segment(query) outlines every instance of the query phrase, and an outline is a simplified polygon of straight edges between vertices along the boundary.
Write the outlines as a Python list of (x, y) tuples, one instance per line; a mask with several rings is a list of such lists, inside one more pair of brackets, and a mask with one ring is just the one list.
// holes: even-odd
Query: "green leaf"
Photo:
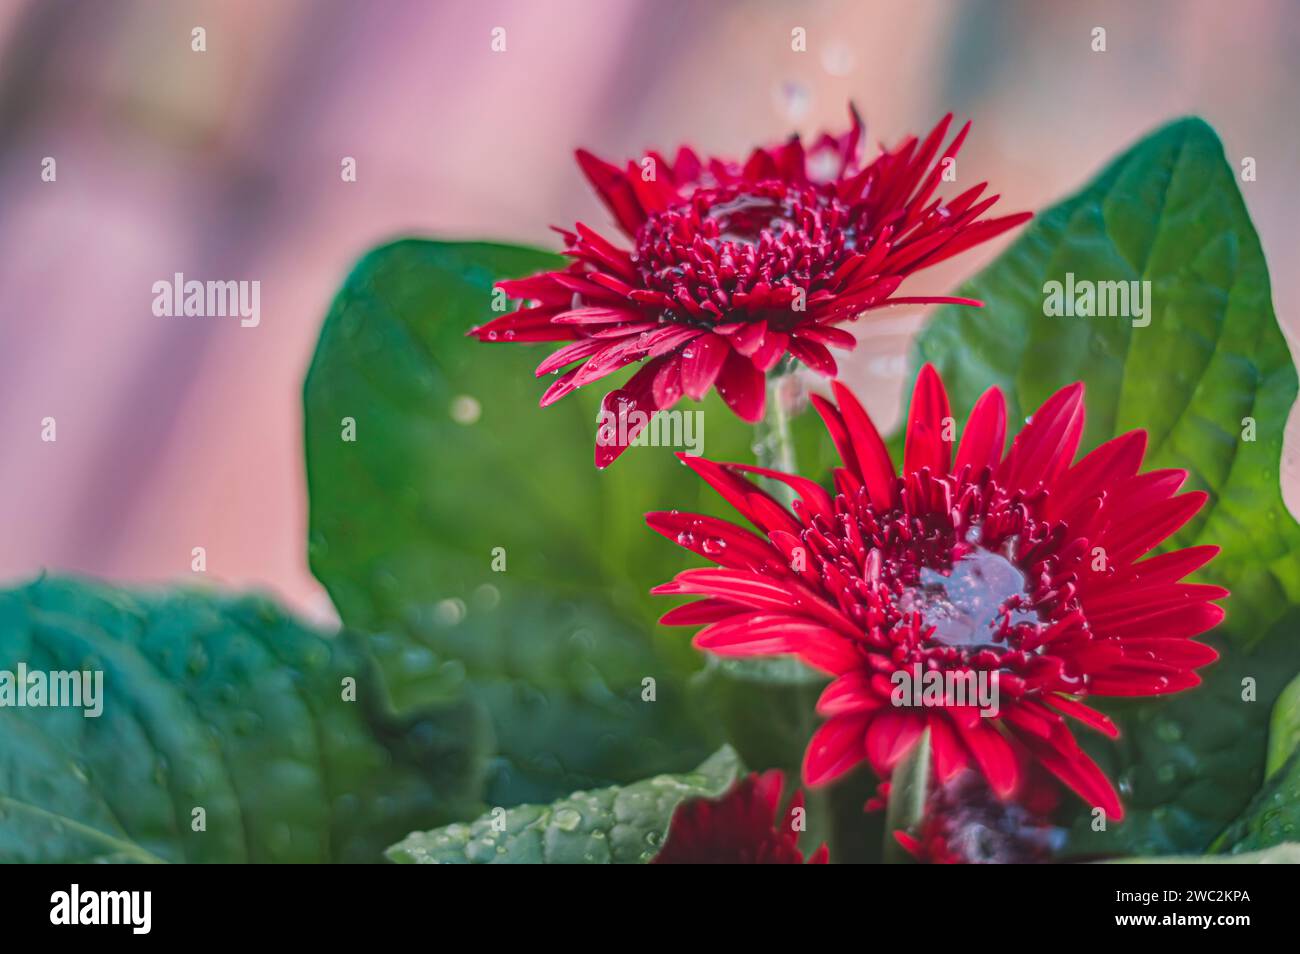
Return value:
[[(329, 639), (307, 630), (263, 598), (217, 596), (201, 592), (135, 593), (68, 579), (44, 579), (0, 594), (0, 672), (102, 672), (102, 713), (88, 718), (79, 707), (0, 707), (0, 862), (122, 861), (267, 862), (379, 861), (384, 847), (410, 827), (456, 818), (477, 810), (483, 728), (465, 705), (443, 706), (396, 719), (386, 709), (368, 660), (346, 634)], [(344, 701), (343, 679), (355, 679), (357, 702)], [(204, 809), (204, 830), (194, 832), (195, 809)]]
[(547, 805), (526, 805), (491, 811), (473, 822), (454, 824), (434, 831), (414, 833), (388, 850), (388, 858), (399, 863), (644, 863), (652, 860), (661, 848), (675, 809), (688, 799), (721, 797), (735, 782), (743, 770), (735, 751), (725, 746), (692, 772), (679, 775), (662, 775), (625, 786), (576, 793)]
[[(462, 621), (411, 625), (409, 632), (424, 646), (435, 646), (446, 667), (459, 672), (458, 692), (492, 717), (497, 753), (490, 761), (484, 799), (497, 806), (552, 799), (577, 788), (590, 788), (677, 768), (684, 759), (693, 765), (709, 753), (703, 742), (717, 739), (713, 729), (692, 715), (683, 681), (655, 655), (645, 630), (631, 625), (594, 601), (557, 601), (523, 588), (506, 590), (495, 606), (472, 600)], [(402, 657), (427, 652), (400, 640)]]
[(1082, 733), (1080, 739), (1119, 788), (1126, 810), (1126, 819), (1102, 832), (1092, 832), (1089, 812), (1076, 818), (1071, 835), (1072, 850), (1087, 857), (1114, 854), (1164, 854), (1205, 850), (1216, 835), (1243, 810), (1263, 781), (1269, 708), (1297, 667), (1294, 636), (1300, 623), (1300, 611), (1295, 611), (1253, 649), (1233, 648), (1219, 635), (1208, 639), (1224, 655), (1203, 673), (1206, 682), (1196, 689), (1166, 697), (1107, 702), (1105, 708), (1122, 726), (1122, 736), (1113, 741)]
[(1112, 864), (1300, 864), (1300, 843), (1284, 843), (1268, 849), (1233, 855), (1194, 855), (1151, 857), (1139, 857), (1116, 859), (1106, 862)]
[[(553, 254), (513, 246), (409, 240), (378, 248), (358, 263), (330, 310), (305, 384), (307, 458), (311, 511), (311, 563), (345, 617), (387, 624), (418, 607), (469, 596), (483, 584), (535, 584), (563, 594), (605, 593), (614, 609), (642, 617), (649, 600), (644, 591), (680, 568), (682, 551), (644, 527), (644, 512), (665, 507), (693, 508), (715, 496), (664, 447), (635, 447), (606, 471), (595, 470), (592, 455), (600, 397), (616, 383), (605, 380), (542, 410), (536, 404), (549, 379), (539, 381), (532, 370), (555, 344), (482, 343), (465, 337), (467, 329), (492, 317), (492, 285), (501, 278), (525, 275), (563, 263)], [(722, 459), (748, 455), (749, 430), (713, 397), (703, 404), (705, 455)], [(507, 573), (492, 572), (495, 547), (506, 548)], [(356, 441), (341, 440), (343, 418), (356, 420)]]
[(1242, 814), (1215, 842), (1214, 849), (1238, 854), (1291, 841), (1300, 836), (1300, 748), (1297, 744), (1300, 700), (1300, 679), (1296, 679), (1282, 692), (1274, 708), (1265, 783)]
[(1300, 752), (1296, 752), (1277, 773), (1270, 777), (1242, 814), (1215, 842), (1213, 850), (1237, 854), (1271, 847), (1300, 838)]
[(1296, 751), (1300, 750), (1300, 676), (1291, 681), (1279, 696), (1274, 706), (1271, 719), (1265, 775), (1272, 776), (1285, 764)]
[[(1214, 635), (1226, 658), (1204, 671), (1205, 686), (1171, 698), (1118, 703), (1107, 708), (1121, 720), (1123, 741), (1089, 746), (1112, 776), (1120, 776), (1128, 813), (1124, 822), (1094, 835), (1083, 816), (1076, 827), (1075, 848), (1083, 853), (1162, 853), (1201, 850), (1244, 806), (1260, 783), (1268, 708), (1286, 681), (1300, 669), (1300, 646), (1292, 610), (1300, 601), (1300, 530), (1280, 499), (1279, 464), (1284, 426), (1297, 392), (1296, 370), (1273, 312), (1265, 257), (1218, 139), (1205, 122), (1186, 118), (1157, 131), (1118, 158), (1080, 192), (1040, 215), (1010, 249), (959, 293), (985, 300), (984, 309), (940, 308), (917, 340), (917, 363), (931, 360), (941, 372), (956, 411), (964, 415), (990, 384), (1005, 390), (1012, 420), (1023, 419), (1057, 388), (1079, 379), (1088, 385), (1084, 451), (1128, 429), (1146, 428), (1150, 436), (1146, 468), (1186, 468), (1188, 487), (1210, 492), (1208, 507), (1172, 541), (1177, 546), (1214, 542), (1224, 550), (1199, 578), (1230, 588), (1227, 622)], [(1079, 281), (1151, 281), (1151, 324), (1137, 328), (1125, 319), (1046, 317), (1044, 284), (1072, 275)], [(1243, 701), (1241, 680), (1258, 679), (1257, 701)], [(1247, 440), (1248, 417), (1254, 424), (1254, 440)]]
[(703, 669), (692, 679), (691, 690), (710, 717), (725, 727), (728, 739), (736, 746), (747, 765), (775, 767), (797, 776), (808, 740), (819, 723), (813, 707), (828, 679), (791, 658), (753, 659), (728, 659), (707, 655)]
[[(635, 447), (604, 472), (595, 470), (592, 456), (598, 400), (613, 384), (605, 381), (543, 410), (536, 406), (545, 385), (532, 370), (553, 345), (486, 344), (464, 337), (467, 329), (490, 318), (495, 281), (554, 267), (562, 260), (544, 252), (507, 246), (409, 240), (378, 248), (357, 264), (326, 319), (305, 388), (311, 565), (348, 626), (374, 635), (386, 677), (390, 660), (421, 653), (424, 663), (407, 684), (388, 677), (398, 704), (468, 695), (490, 712), (500, 747), (491, 795), (498, 801), (549, 800), (566, 792), (690, 767), (721, 742), (717, 731), (685, 710), (686, 678), (699, 664), (684, 633), (654, 632), (651, 621), (669, 607), (647, 591), (698, 560), (646, 528), (643, 514), (654, 509), (719, 510), (711, 491), (664, 447)], [(703, 403), (704, 453), (723, 460), (748, 457), (749, 430), (713, 397)], [(656, 680), (655, 703), (641, 701), (645, 678)], [(355, 441), (343, 440), (344, 419), (355, 421)]]

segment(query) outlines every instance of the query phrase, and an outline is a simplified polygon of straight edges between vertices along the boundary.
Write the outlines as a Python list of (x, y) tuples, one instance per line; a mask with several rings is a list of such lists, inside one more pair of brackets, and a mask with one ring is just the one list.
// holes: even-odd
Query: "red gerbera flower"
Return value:
[(737, 415), (750, 423), (762, 419), (765, 401), (764, 375), (788, 354), (829, 377), (838, 369), (827, 347), (852, 349), (856, 339), (838, 326), (882, 305), (910, 302), (981, 303), (967, 299), (891, 297), (906, 276), (993, 237), (1030, 217), (1029, 213), (980, 220), (998, 196), (981, 199), (986, 183), (974, 186), (948, 202), (933, 196), (968, 132), (968, 123), (940, 154), (952, 118), (948, 115), (923, 142), (912, 137), (863, 167), (858, 156), (864, 132), (855, 110), (851, 128), (839, 137), (824, 135), (807, 153), (796, 135), (780, 146), (756, 149), (744, 164), (715, 158), (704, 160), (683, 146), (671, 163), (655, 152), (620, 169), (580, 149), (577, 160), (623, 231), (632, 249), (620, 248), (580, 222), (573, 232), (563, 231), (570, 268), (498, 284), (509, 296), (532, 304), (470, 331), (482, 341), (569, 342), (538, 365), (538, 377), (581, 363), (559, 375), (540, 400), (544, 408), (580, 387), (637, 362), (644, 363), (623, 387), (606, 394), (602, 408), (609, 435), (599, 437), (595, 463), (602, 468), (619, 456), (653, 414), (676, 403), (683, 394), (698, 400), (713, 386)]
[[(790, 823), (780, 824), (779, 803), (785, 776), (777, 769), (760, 774), (752, 774), (739, 781), (720, 800), (698, 799), (684, 803), (675, 811), (663, 848), (652, 862), (658, 864), (804, 864), (805, 860), (798, 846), (798, 835), (793, 820), (803, 806), (803, 792), (797, 792), (785, 814)], [(829, 849), (823, 844), (806, 860), (810, 864), (826, 864)]]
[[(709, 597), (670, 611), (662, 620), (669, 625), (710, 624), (695, 636), (695, 646), (722, 656), (791, 654), (835, 677), (817, 704), (826, 721), (808, 743), (803, 775), (808, 785), (824, 784), (865, 760), (884, 778), (929, 726), (936, 776), (945, 783), (969, 764), (979, 768), (998, 797), (1012, 796), (1021, 778), (1019, 756), (1030, 755), (1083, 798), (1118, 819), (1122, 807), (1109, 781), (1075, 741), (1065, 716), (1113, 737), (1119, 732), (1109, 719), (1079, 700), (1089, 696), (1139, 696), (1175, 692), (1200, 682), (1193, 670), (1216, 659), (1215, 650), (1191, 639), (1221, 620), (1221, 587), (1179, 582), (1214, 556), (1218, 547), (1197, 546), (1139, 560), (1191, 518), (1207, 499), (1202, 491), (1174, 496), (1187, 476), (1181, 469), (1137, 473), (1147, 444), (1145, 431), (1129, 432), (1102, 445), (1072, 465), (1084, 424), (1084, 385), (1066, 386), (1043, 404), (1004, 455), (1006, 408), (1001, 392), (993, 387), (976, 402), (953, 460), (949, 401), (937, 373), (927, 364), (918, 377), (908, 420), (902, 477), (897, 476), (880, 436), (859, 402), (837, 381), (831, 385), (839, 405), (813, 397), (844, 464), (834, 471), (834, 496), (810, 480), (761, 468), (679, 456), (756, 527), (760, 535), (711, 517), (674, 511), (648, 514), (649, 526), (719, 566), (685, 571), (654, 592)], [(992, 719), (950, 693), (919, 706), (894, 697), (899, 672), (996, 682), (1000, 712)], [(792, 512), (742, 475), (756, 473), (787, 484), (797, 496)]]

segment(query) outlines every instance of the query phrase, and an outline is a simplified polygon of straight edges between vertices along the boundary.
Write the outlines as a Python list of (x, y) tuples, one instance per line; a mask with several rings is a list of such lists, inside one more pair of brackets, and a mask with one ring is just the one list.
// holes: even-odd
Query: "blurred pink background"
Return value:
[[(843, 124), (850, 97), (866, 115), (872, 142), (925, 131), (948, 109), (976, 123), (962, 155), (962, 178), (988, 179), (1005, 195), (1000, 210), (1038, 209), (1080, 186), (1105, 160), (1166, 119), (1197, 112), (1218, 129), (1232, 163), (1255, 156), (1259, 180), (1242, 186), (1272, 269), (1275, 303), (1294, 352), (1300, 339), (1300, 275), (1292, 267), (1300, 250), (1300, 134), (1294, 101), (1300, 85), (1300, 8), (1286, 0), (1201, 0), (1094, 3), (892, 0), (825, 2), (638, 0), (523, 0), (195, 2), (0, 0), (0, 366), (4, 399), (0, 403), (0, 578), (28, 577), (43, 569), (86, 572), (125, 582), (190, 580), (191, 547), (205, 546), (210, 578), (271, 589), (311, 616), (328, 617), (328, 603), (306, 569), (300, 387), (324, 313), (351, 264), (369, 246), (404, 233), (555, 244), (548, 225), (606, 221), (570, 160), (576, 144), (618, 157), (688, 141), (713, 152), (743, 153), (754, 143)], [(152, 284), (179, 271), (192, 278), (260, 280), (262, 323), (154, 318)], [(898, 309), (859, 327), (867, 344), (848, 366), (885, 422), (897, 415), (904, 351), (923, 314)], [(944, 293), (995, 255), (1006, 242), (965, 254), (908, 289)], [(1285, 494), (1292, 511), (1300, 509), (1297, 414), (1291, 414)], [(358, 182), (340, 181), (341, 157), (357, 158)], [(40, 442), (40, 420), (56, 417), (58, 442)], [(57, 158), (57, 183), (40, 181), (44, 156)], [(506, 28), (507, 52), (490, 51), (491, 28)], [(807, 53), (790, 50), (793, 27), (807, 29)], [(1091, 52), (1091, 29), (1107, 29), (1107, 52)], [(206, 29), (207, 52), (191, 52), (191, 29)]]

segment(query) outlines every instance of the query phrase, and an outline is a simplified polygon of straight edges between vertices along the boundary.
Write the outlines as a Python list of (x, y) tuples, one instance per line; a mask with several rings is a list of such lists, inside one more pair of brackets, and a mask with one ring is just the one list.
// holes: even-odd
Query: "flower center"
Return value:
[(1038, 498), (1001, 490), (987, 467), (979, 474), (931, 476), (927, 471), (912, 474), (897, 486), (904, 504), (881, 511), (868, 500), (865, 488), (835, 497), (835, 516), (815, 515), (800, 536), (808, 561), (829, 601), (861, 629), (861, 650), (877, 658), (882, 671), (909, 670), (918, 664), (929, 670), (1001, 670), (1001, 691), (1017, 693), (1027, 684), (1020, 677), (1033, 672), (1037, 681), (1067, 692), (1085, 688), (1086, 678), (1055, 658), (1053, 647), (1057, 639), (1088, 640), (1093, 637), (1077, 596), (1078, 575), (1088, 541), (1076, 538), (1064, 549), (1065, 526), (1034, 517)]
[(1003, 628), (1022, 624), (1039, 624), (1038, 613), (1026, 607), (1025, 576), (1015, 565), (998, 553), (976, 547), (957, 558), (948, 573), (927, 567), (921, 567), (919, 585), (904, 588), (895, 605), (905, 614), (919, 613), (925, 626), (935, 627), (931, 640), (940, 645), (975, 651), (982, 649), (1005, 650), (1007, 646)]
[(774, 181), (697, 189), (686, 203), (651, 215), (639, 230), (634, 260), (648, 288), (664, 293), (677, 303), (663, 315), (667, 319), (715, 323), (752, 318), (774, 310), (788, 311), (796, 296), (817, 290), (854, 251), (856, 230), (851, 210), (829, 194), (810, 187), (799, 189)]
[(707, 208), (702, 217), (701, 235), (710, 246), (720, 252), (733, 243), (758, 247), (763, 230), (768, 230), (778, 235), (785, 233), (791, 208), (788, 199), (740, 192), (733, 200), (720, 202)]

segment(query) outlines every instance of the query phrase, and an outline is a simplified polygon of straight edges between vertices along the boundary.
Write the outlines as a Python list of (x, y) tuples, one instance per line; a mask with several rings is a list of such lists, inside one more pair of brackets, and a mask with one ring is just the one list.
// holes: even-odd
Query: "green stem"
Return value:
[[(754, 453), (760, 466), (787, 473), (796, 473), (797, 463), (788, 410), (789, 392), (797, 382), (793, 370), (779, 366), (767, 379), (767, 396), (765, 417), (755, 425)], [(788, 506), (796, 496), (791, 488), (778, 481), (764, 479), (763, 484), (768, 491)]]
[(885, 863), (913, 863), (915, 859), (897, 843), (893, 833), (900, 830), (918, 836), (925, 811), (929, 785), (931, 757), (930, 732), (927, 728), (911, 751), (894, 768), (891, 775), (882, 854)]
[[(784, 361), (767, 378), (766, 412), (763, 419), (755, 425), (754, 452), (758, 465), (788, 474), (797, 473), (797, 461), (791, 426), (789, 408), (797, 394), (798, 383), (793, 366)], [(806, 851), (811, 852), (822, 842), (834, 841), (834, 811), (828, 789), (805, 791), (808, 829), (802, 841)], [(804, 740), (810, 739), (818, 723), (813, 712), (820, 689), (820, 684), (798, 684), (794, 691), (802, 698), (798, 716), (798, 732)], [(788, 508), (797, 496), (791, 487), (779, 481), (762, 477), (761, 485)], [(797, 779), (798, 767), (793, 765), (792, 769)]]

